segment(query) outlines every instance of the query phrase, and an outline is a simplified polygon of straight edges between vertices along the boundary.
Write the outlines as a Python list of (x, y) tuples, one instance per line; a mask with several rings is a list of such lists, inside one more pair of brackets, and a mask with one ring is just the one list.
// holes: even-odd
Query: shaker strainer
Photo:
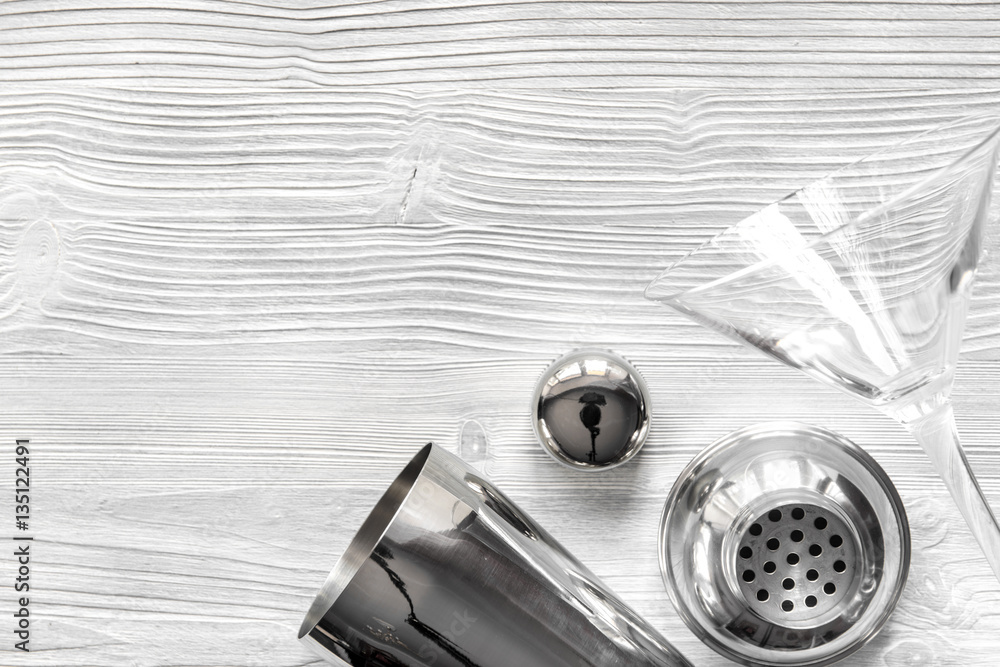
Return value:
[(673, 486), (662, 516), (659, 539), (660, 566), (671, 599), (686, 624), (708, 645), (726, 657), (746, 665), (827, 665), (859, 649), (879, 631), (900, 598), (908, 573), (910, 549), (909, 528), (902, 503), (885, 472), (864, 450), (842, 436), (821, 428), (794, 422), (773, 422), (740, 429), (714, 443), (690, 463)]

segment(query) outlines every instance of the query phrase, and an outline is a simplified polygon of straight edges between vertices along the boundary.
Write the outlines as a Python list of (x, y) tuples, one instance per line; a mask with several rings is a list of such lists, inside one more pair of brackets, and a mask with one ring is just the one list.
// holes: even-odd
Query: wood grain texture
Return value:
[[(137, 88), (37, 90), (25, 84), (0, 98), (0, 477), (10, 480), (14, 463), (2, 444), (29, 437), (33, 447), (33, 647), (27, 656), (0, 640), (0, 664), (32, 667), (294, 666), (318, 663), (294, 640), (299, 622), (317, 587), (383, 490), (421, 444), (431, 439), (459, 453), (479, 437), (489, 448), (482, 465), (493, 480), (701, 667), (729, 664), (701, 644), (676, 617), (660, 581), (654, 537), (662, 504), (674, 479), (697, 451), (734, 428), (769, 419), (797, 419), (834, 428), (868, 448), (891, 474), (907, 506), (913, 530), (913, 565), (903, 602), (881, 635), (849, 663), (862, 666), (995, 665), (1000, 645), (1000, 589), (928, 461), (899, 426), (850, 399), (736, 346), (642, 298), (642, 288), (671, 260), (735, 220), (830, 169), (953, 116), (1000, 109), (1000, 91), (802, 91), (777, 94), (690, 90), (444, 91), (219, 90)], [(651, 386), (654, 416), (651, 438), (634, 463), (595, 477), (572, 474), (549, 460), (532, 438), (527, 409), (534, 381), (554, 357), (581, 344), (610, 347), (635, 362)], [(1000, 510), (1000, 263), (993, 259), (980, 276), (955, 395), (959, 424), (986, 494)], [(398, 3), (358, 4), (357, 12), (383, 11), (383, 20), (422, 21), (422, 9), (391, 16)], [(15, 3), (21, 26), (60, 18), (32, 14), (32, 2)], [(562, 3), (567, 11), (606, 11), (615, 4)], [(8, 586), (12, 560), (0, 554), (0, 586)], [(303, 8), (284, 12), (301, 18), (334, 10)], [(964, 16), (989, 7), (971, 3), (955, 10)], [(179, 9), (148, 9), (168, 22)], [(549, 11), (529, 3), (509, 11)], [(12, 604), (0, 594), (0, 614)]]
[(162, 3), (134, 0), (127, 3), (103, 3), (92, 0), (11, 0), (0, 4), (0, 80), (28, 85), (83, 81), (145, 86), (266, 85), (296, 88), (399, 85), (449, 90), (458, 85), (533, 87), (708, 86), (799, 86), (819, 83), (843, 88), (929, 85), (941, 87), (996, 86), (1000, 79), (1000, 5), (982, 0), (816, 1), (719, 2), (626, 0), (382, 0), (331, 3), (190, 0)]

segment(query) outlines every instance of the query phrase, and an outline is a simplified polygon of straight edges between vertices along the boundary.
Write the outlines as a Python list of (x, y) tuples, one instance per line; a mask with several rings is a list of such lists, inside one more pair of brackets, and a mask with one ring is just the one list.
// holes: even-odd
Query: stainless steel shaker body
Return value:
[(322, 656), (347, 665), (474, 667), (680, 667), (690, 664), (656, 632), (613, 594), (587, 569), (477, 471), (438, 446), (425, 446), (391, 485), (329, 577), (303, 623), (299, 637)]

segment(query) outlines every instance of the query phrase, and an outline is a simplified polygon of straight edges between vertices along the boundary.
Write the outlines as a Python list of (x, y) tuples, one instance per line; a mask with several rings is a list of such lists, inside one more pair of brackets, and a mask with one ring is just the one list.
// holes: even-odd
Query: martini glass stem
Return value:
[(917, 420), (905, 424), (931, 460), (936, 471), (940, 474), (986, 557), (996, 577), (1000, 581), (1000, 525), (991, 509), (963, 451), (955, 422), (953, 410), (949, 401)]

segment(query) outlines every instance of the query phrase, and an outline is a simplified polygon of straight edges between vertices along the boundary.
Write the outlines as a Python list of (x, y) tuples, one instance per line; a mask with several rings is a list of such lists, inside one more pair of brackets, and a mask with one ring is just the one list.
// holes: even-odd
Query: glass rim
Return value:
[(678, 303), (683, 295), (708, 291), (733, 279), (746, 276), (773, 265), (779, 259), (772, 257), (763, 259), (706, 282), (695, 287), (674, 291), (662, 296), (651, 295), (654, 285), (683, 264), (689, 259), (748, 219), (768, 208), (789, 200), (807, 189), (834, 178), (853, 168), (897, 150), (917, 141), (950, 128), (968, 124), (993, 122), (994, 126), (982, 139), (955, 159), (920, 179), (886, 201), (840, 225), (821, 234), (790, 253), (796, 256), (826, 242), (835, 235), (863, 224), (879, 212), (888, 209), (921, 188), (947, 174), (1000, 136), (1000, 114), (989, 113), (965, 116), (951, 120), (887, 146), (832, 171), (824, 176), (805, 185), (763, 207), (749, 216), (731, 225), (685, 254), (660, 273), (645, 287), (644, 298), (673, 305)]

